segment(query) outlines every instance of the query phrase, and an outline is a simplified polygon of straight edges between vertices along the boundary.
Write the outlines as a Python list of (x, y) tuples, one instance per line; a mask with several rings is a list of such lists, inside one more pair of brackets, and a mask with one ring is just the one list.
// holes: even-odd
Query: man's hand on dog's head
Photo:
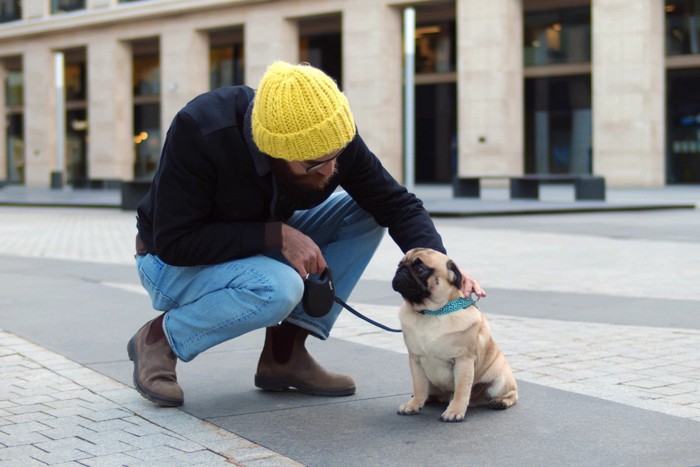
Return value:
[(459, 269), (462, 275), (462, 281), (461, 290), (464, 295), (468, 297), (473, 294), (480, 298), (486, 297), (486, 293), (484, 289), (480, 286), (479, 282), (472, 277), (471, 274), (460, 267)]

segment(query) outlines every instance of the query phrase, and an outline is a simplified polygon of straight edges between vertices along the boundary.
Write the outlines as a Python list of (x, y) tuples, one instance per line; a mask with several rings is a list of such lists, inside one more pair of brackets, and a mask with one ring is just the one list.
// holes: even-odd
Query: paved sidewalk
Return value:
[(166, 465), (170, 466), (217, 465), (295, 465), (299, 464), (207, 422), (191, 416), (182, 411), (163, 409), (139, 397), (134, 397), (134, 389), (7, 332), (0, 330), (0, 464), (4, 466), (57, 465), (83, 465), (96, 466), (119, 465)]
[[(489, 313), (486, 305), (482, 305), (483, 311), (487, 313), (496, 341), (507, 356), (517, 380), (526, 381), (688, 419), (700, 422), (700, 330), (657, 328), (523, 318)], [(401, 336), (384, 332), (368, 324), (358, 324), (357, 318), (344, 313), (333, 328), (333, 337), (402, 353), (407, 353)], [(395, 314), (396, 308), (367, 304), (354, 304), (355, 308), (367, 316), (380, 315), (387, 317)], [(384, 323), (398, 326), (398, 320), (384, 318)]]
[[(76, 209), (0, 207), (0, 354), (0, 465), (299, 465), (439, 465), (466, 455), (473, 463), (507, 465), (700, 465), (700, 288), (700, 210), (436, 220), (452, 257), (474, 273), (490, 293), (480, 304), (489, 317), (495, 337), (513, 367), (522, 392), (522, 402), (504, 413), (470, 411), (467, 422), (458, 426), (435, 423), (436, 410), (426, 408), (427, 417), (398, 417), (392, 412), (411, 390), (401, 335), (385, 333), (348, 314), (341, 314), (328, 343), (311, 342), (313, 352), (327, 358), (324, 363), (357, 376), (358, 396), (334, 400), (262, 393), (250, 387), (261, 335), (244, 336), (178, 368), (188, 398), (182, 410), (159, 408), (141, 398), (130, 386), (131, 368), (124, 351), (124, 342), (148, 316), (146, 299), (133, 270), (134, 213), (111, 209)], [(401, 252), (387, 237), (350, 302), (372, 318), (396, 326), (397, 297), (390, 289), (390, 279)], [(700, 190), (669, 191), (674, 200), (700, 201)], [(422, 456), (432, 447), (438, 449), (431, 461)], [(352, 452), (363, 451), (364, 462)], [(221, 375), (222, 361), (229, 370)]]

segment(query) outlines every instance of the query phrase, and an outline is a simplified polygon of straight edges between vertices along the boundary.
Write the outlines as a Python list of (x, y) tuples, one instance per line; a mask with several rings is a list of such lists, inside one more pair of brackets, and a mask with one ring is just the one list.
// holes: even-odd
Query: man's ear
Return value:
[(462, 275), (459, 269), (455, 263), (451, 259), (447, 263), (447, 267), (448, 271), (452, 273), (450, 278), (450, 282), (457, 288), (460, 289), (462, 284)]

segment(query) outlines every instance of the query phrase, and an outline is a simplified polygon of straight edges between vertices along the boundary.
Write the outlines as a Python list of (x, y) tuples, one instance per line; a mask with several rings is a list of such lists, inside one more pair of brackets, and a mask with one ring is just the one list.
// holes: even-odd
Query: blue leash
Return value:
[[(449, 303), (440, 309), (435, 311), (423, 310), (419, 311), (420, 314), (436, 316), (447, 314), (467, 308), (471, 305), (475, 305), (479, 298), (475, 300), (468, 298), (460, 298)], [(335, 296), (334, 300), (343, 307), (359, 318), (375, 326), (387, 331), (397, 333), (401, 333), (402, 329), (394, 329), (384, 325), (365, 316), (350, 306), (337, 296)]]
[(403, 331), (400, 329), (395, 329), (388, 327), (369, 318), (365, 316), (351, 307), (341, 299), (336, 296), (334, 300), (343, 307), (359, 318), (382, 329), (391, 332), (400, 333)]

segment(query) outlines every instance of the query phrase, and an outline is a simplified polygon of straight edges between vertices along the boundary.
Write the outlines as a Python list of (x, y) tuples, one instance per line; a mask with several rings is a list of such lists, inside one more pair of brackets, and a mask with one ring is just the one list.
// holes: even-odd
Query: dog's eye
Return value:
[(423, 275), (427, 273), (428, 271), (428, 269), (422, 264), (417, 264), (416, 266), (415, 264), (414, 270), (417, 275)]

